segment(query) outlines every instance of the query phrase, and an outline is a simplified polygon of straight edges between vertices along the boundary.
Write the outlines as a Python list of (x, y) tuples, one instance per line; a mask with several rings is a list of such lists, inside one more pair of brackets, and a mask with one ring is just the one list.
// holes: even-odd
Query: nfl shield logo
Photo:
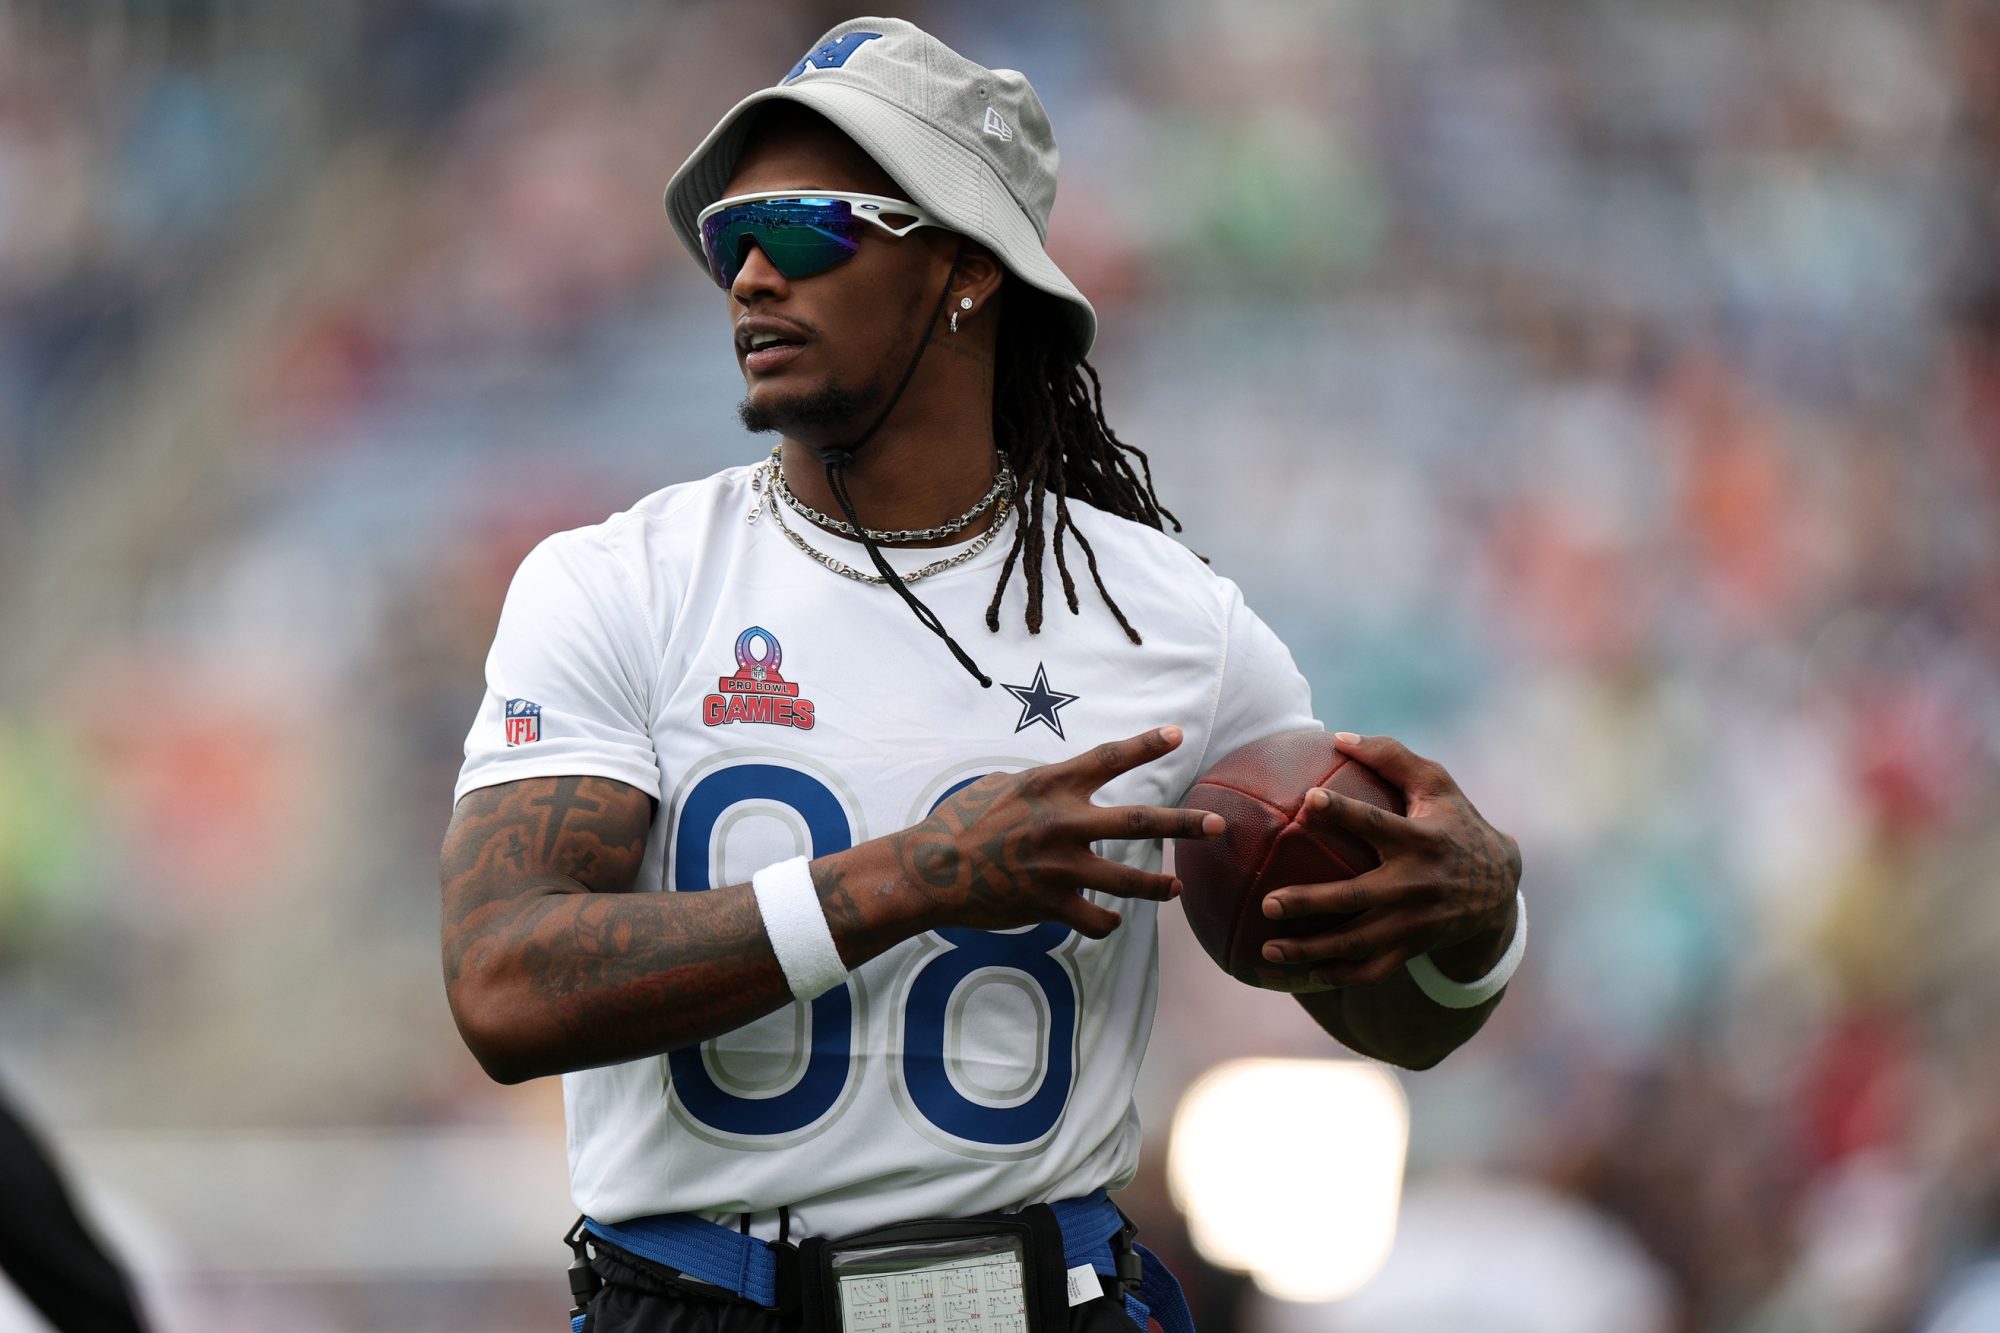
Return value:
[(506, 700), (504, 721), (506, 744), (511, 747), (539, 741), (541, 713), (541, 705), (522, 699)]

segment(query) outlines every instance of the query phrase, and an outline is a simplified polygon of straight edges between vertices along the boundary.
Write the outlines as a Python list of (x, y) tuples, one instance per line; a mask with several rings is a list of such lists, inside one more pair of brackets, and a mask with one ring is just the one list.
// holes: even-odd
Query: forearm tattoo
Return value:
[(520, 1028), (526, 1045), (559, 1041), (563, 1065), (574, 1068), (665, 1050), (739, 1025), (788, 999), (753, 901), (743, 894), (632, 894), (651, 819), (650, 801), (629, 786), (595, 778), (568, 777), (507, 784), (473, 792), (458, 804), (442, 854), (444, 972), (453, 998), (468, 975), (505, 994), (508, 1024)]

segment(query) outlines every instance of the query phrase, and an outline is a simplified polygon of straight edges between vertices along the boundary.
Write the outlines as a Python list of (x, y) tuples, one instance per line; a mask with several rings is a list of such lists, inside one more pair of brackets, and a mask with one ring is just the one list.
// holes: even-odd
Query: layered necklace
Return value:
[(753, 524), (768, 510), (780, 530), (795, 547), (831, 571), (858, 582), (880, 585), (887, 581), (880, 575), (859, 570), (815, 547), (786, 522), (783, 510), (789, 508), (810, 522), (840, 534), (884, 545), (939, 540), (960, 532), (988, 509), (996, 509), (993, 523), (961, 551), (900, 575), (902, 583), (913, 583), (971, 560), (990, 545), (1005, 526), (1016, 484), (1012, 470), (1003, 462), (987, 492), (965, 513), (933, 528), (903, 530), (879, 530), (863, 527), (826, 515), (804, 503), (790, 490), (783, 473), (780, 448), (774, 448), (770, 457), (755, 468), (750, 484), (760, 497), (745, 521)]

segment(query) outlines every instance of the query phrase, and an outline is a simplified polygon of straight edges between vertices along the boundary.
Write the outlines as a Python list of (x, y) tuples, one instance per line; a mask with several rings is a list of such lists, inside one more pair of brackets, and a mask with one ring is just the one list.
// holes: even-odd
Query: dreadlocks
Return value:
[[(1098, 373), (1080, 354), (1053, 298), (1009, 278), (999, 323), (993, 423), (996, 446), (1018, 477), (1021, 520), (1004, 561), (986, 617), (988, 630), (998, 631), (1001, 600), (1018, 559), (1027, 578), (1026, 624), (1031, 634), (1039, 634), (1043, 621), (1043, 555), (1051, 543), (1068, 610), (1077, 614), (1080, 604), (1064, 547), (1067, 533), (1083, 553), (1093, 583), (1132, 644), (1143, 640), (1104, 585), (1093, 548), (1071, 517), (1069, 503), (1073, 498), (1159, 530), (1182, 530), (1179, 520), (1158, 501), (1146, 453), (1120, 440), (1105, 421)], [(1045, 533), (1044, 500), (1053, 493), (1054, 532)]]

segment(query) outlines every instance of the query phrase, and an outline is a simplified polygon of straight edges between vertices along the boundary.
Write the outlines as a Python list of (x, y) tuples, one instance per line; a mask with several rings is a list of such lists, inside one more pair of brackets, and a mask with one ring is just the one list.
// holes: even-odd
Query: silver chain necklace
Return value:
[[(887, 583), (881, 575), (861, 571), (812, 546), (786, 522), (778, 496), (782, 490), (793, 507), (807, 516), (853, 535), (854, 525), (827, 520), (788, 494), (776, 454), (753, 472), (752, 487), (761, 497), (745, 521), (753, 524), (767, 508), (782, 534), (799, 550), (833, 572), (858, 582), (879, 585)], [(904, 584), (914, 583), (973, 559), (995, 540), (1007, 522), (1013, 485), (1012, 473), (1004, 465), (992, 488), (973, 510), (942, 529), (944, 536), (959, 530), (997, 500), (998, 507), (992, 525), (959, 552), (898, 576)], [(891, 538), (909, 539), (913, 535), (940, 530), (919, 530), (917, 534), (885, 533), (862, 529), (871, 538), (879, 542)]]
[(931, 528), (903, 530), (880, 530), (857, 527), (851, 523), (825, 514), (804, 503), (790, 489), (784, 477), (778, 450), (774, 449), (766, 469), (770, 487), (786, 505), (813, 523), (846, 536), (870, 539), (879, 544), (896, 544), (939, 540), (961, 531), (996, 502), (1013, 494), (1014, 478), (1010, 468), (1003, 461), (987, 492), (968, 510), (956, 518)]

